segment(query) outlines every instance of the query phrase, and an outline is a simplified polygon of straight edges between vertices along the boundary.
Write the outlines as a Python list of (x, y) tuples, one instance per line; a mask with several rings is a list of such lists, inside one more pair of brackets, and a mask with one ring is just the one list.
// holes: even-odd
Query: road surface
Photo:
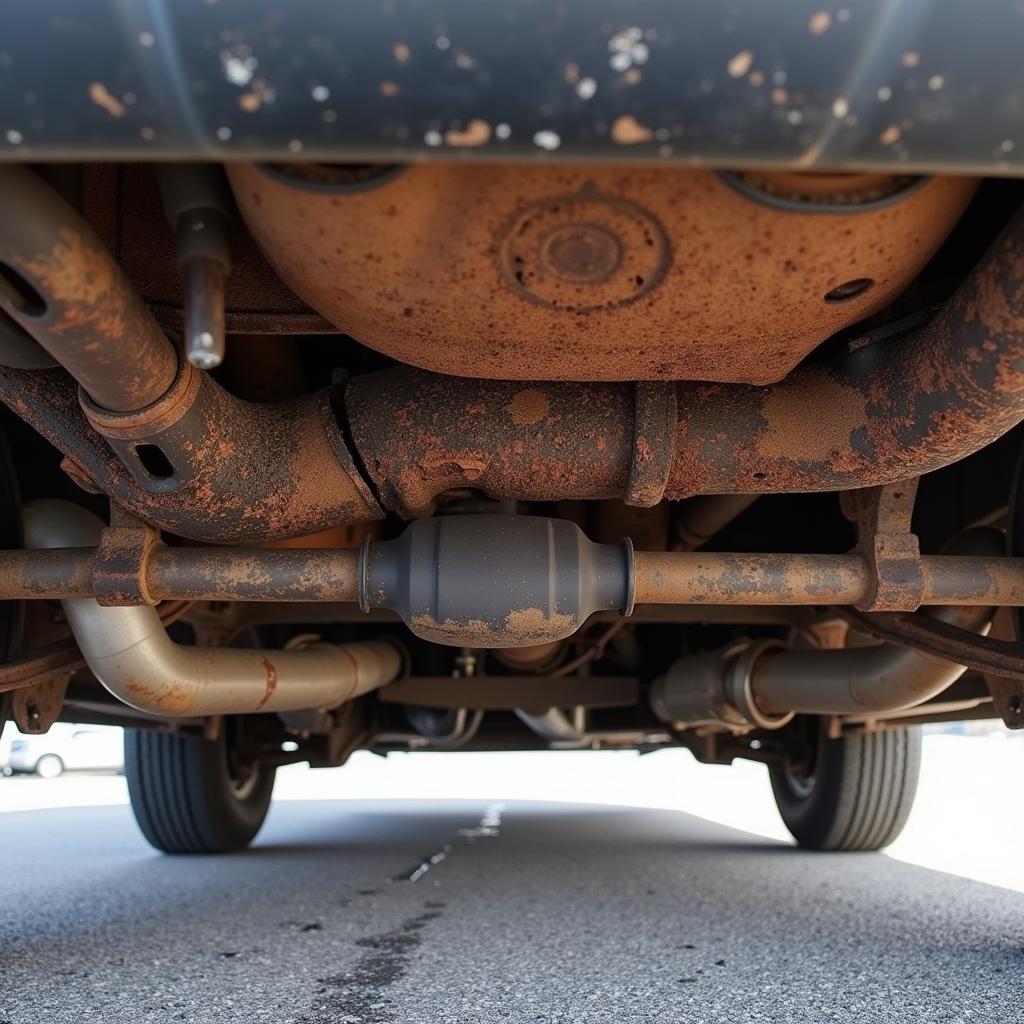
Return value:
[(1007, 1022), (1024, 1020), (1024, 895), (870, 855), (814, 855), (674, 811), (557, 804), (374, 800), (278, 802), (254, 849), (234, 857), (161, 857), (144, 846), (125, 806), (13, 812), (0, 817), (0, 1020), (2, 1024), (237, 1021), (306, 1024), (485, 1024), (680, 1022)]

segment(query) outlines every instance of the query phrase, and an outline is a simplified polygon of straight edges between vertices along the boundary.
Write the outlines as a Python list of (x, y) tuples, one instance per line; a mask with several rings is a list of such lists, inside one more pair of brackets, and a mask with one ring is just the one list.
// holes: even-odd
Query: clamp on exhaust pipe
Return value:
[(761, 657), (771, 652), (784, 650), (785, 646), (780, 640), (764, 639), (755, 641), (741, 640), (721, 650), (690, 655), (676, 661), (663, 676), (656, 680), (651, 689), (650, 702), (652, 709), (661, 721), (688, 728), (704, 725), (723, 725), (734, 731), (741, 732), (753, 729), (777, 729), (787, 724), (795, 716), (792, 710), (774, 714), (763, 711), (755, 700), (752, 681), (754, 669)]

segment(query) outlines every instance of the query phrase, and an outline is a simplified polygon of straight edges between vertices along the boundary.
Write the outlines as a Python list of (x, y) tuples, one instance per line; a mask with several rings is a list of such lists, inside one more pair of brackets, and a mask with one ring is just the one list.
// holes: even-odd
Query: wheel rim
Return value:
[(229, 777), (229, 785), (232, 795), (238, 800), (243, 801), (250, 797), (257, 787), (260, 777), (260, 768), (254, 764), (242, 765), (234, 764), (229, 757), (228, 773)]
[(36, 767), (36, 771), (39, 776), (45, 779), (51, 779), (59, 777), (62, 773), (63, 768), (59, 760), (55, 757), (47, 755), (41, 758)]
[(813, 773), (807, 773), (799, 770), (787, 763), (783, 771), (783, 780), (794, 796), (800, 799), (806, 799), (810, 797), (815, 787), (815, 779)]

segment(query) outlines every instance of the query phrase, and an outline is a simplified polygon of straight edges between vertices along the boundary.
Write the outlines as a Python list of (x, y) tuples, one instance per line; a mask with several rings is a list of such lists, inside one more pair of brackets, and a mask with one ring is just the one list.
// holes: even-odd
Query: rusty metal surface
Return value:
[(541, 382), (480, 381), (443, 376), (408, 367), (399, 367), (355, 378), (345, 387), (345, 401), (352, 438), (384, 504), (404, 517), (422, 516), (431, 510), (437, 497), (447, 491), (470, 487), (493, 497), (529, 500), (620, 497), (625, 492), (633, 462), (634, 418), (634, 386), (626, 384), (569, 384)]
[(11, 710), (15, 723), (20, 731), (27, 734), (42, 734), (47, 732), (60, 715), (70, 678), (70, 671), (52, 673), (49, 677), (14, 691), (11, 703)]
[(844, 511), (854, 524), (857, 532), (857, 550), (864, 555), (872, 569), (873, 583), (871, 591), (858, 605), (858, 610), (869, 612), (892, 611), (912, 611), (919, 607), (925, 584), (918, 538), (910, 529), (918, 485), (916, 478), (883, 486), (844, 492), (842, 496)]
[(680, 419), (676, 459), (667, 494), (674, 497), (717, 491), (757, 493), (844, 489), (893, 482), (940, 468), (977, 451), (1020, 422), (1024, 411), (1024, 218), (1019, 212), (948, 304), (931, 322), (903, 340), (862, 347), (832, 364), (798, 370), (781, 383), (763, 389), (689, 384), (679, 385)]
[[(139, 587), (152, 599), (285, 602), (354, 602), (357, 598), (360, 555), (353, 549), (156, 547), (144, 558), (145, 580), (138, 587), (122, 574), (117, 588), (104, 577), (112, 564), (101, 557), (99, 548), (0, 551), (0, 599), (51, 599), (91, 596), (105, 590), (113, 604), (138, 604)], [(740, 605), (744, 606), (857, 605), (872, 588), (872, 569), (862, 554), (744, 554), (704, 552), (634, 552), (636, 605)], [(1005, 557), (937, 555), (922, 557), (921, 605), (1024, 606), (1024, 559)], [(523, 621), (522, 645), (529, 643), (533, 622)], [(397, 591), (405, 584), (398, 576), (391, 585)], [(374, 602), (385, 600), (375, 591)], [(97, 588), (97, 565), (102, 578)], [(475, 548), (464, 554), (472, 560)]]
[(149, 592), (160, 599), (175, 595), (179, 598), (226, 601), (287, 601), (352, 602), (356, 601), (359, 555), (357, 550), (290, 549), (278, 550), (215, 548), (160, 548), (149, 560), (147, 573)]
[[(636, 604), (699, 604), (858, 605), (874, 590), (873, 573), (869, 562), (857, 552), (844, 555), (717, 554), (712, 552), (640, 552), (635, 552)], [(922, 555), (921, 564), (924, 580), (919, 605), (1024, 606), (1024, 560), (980, 556)]]
[(717, 554), (710, 552), (639, 552), (635, 553), (636, 588), (636, 604), (779, 604), (802, 605), (853, 604), (859, 601), (870, 584), (870, 572), (864, 559), (858, 555)]
[(148, 561), (160, 542), (159, 531), (143, 524), (136, 526), (112, 525), (103, 530), (99, 546), (96, 550), (92, 568), (92, 582), (93, 592), (99, 604), (108, 606), (146, 604), (154, 604), (160, 599), (149, 590)]
[[(1019, 213), (941, 313), (907, 338), (860, 347), (831, 364), (807, 366), (768, 388), (694, 382), (677, 385), (678, 420), (675, 438), (665, 442), (675, 453), (664, 495), (676, 499), (704, 493), (757, 493), (844, 490), (905, 480), (961, 459), (1000, 437), (1024, 416), (1024, 216)], [(637, 407), (633, 386), (611, 383), (471, 381), (400, 367), (353, 379), (344, 393), (354, 441), (385, 505), (405, 516), (426, 515), (443, 492), (471, 487), (491, 497), (541, 500), (606, 498), (625, 494), (636, 463)]]
[[(734, 187), (712, 170), (605, 167), (481, 166), (454, 163), (413, 166), (370, 187), (333, 192), (267, 173), (257, 165), (229, 164), (229, 175), (244, 218), (268, 259), (294, 291), (346, 333), (402, 362), (461, 376), (549, 380), (713, 380), (763, 384), (779, 380), (824, 338), (882, 308), (904, 290), (957, 220), (974, 190), (974, 179), (932, 179), (882, 201), (839, 209), (821, 206), (818, 196), (803, 208), (783, 206)], [(872, 286), (841, 303), (825, 296), (852, 279), (870, 279)]]
[(21, 278), (8, 287), (0, 286), (0, 306), (77, 378), (96, 403), (113, 411), (139, 409), (159, 399), (174, 381), (177, 369), (177, 355), (137, 293), (130, 286), (104, 246), (74, 210), (34, 174), (19, 166), (0, 166), (0, 270), (5, 266)]
[[(83, 214), (146, 302), (162, 327), (180, 334), (184, 328), (183, 296), (174, 236), (163, 214), (152, 164), (88, 164), (83, 170)], [(268, 265), (248, 231), (240, 224), (231, 242), (234, 272), (225, 285), (225, 329), (232, 334), (313, 334), (338, 333), (336, 329), (293, 294)]]
[(195, 540), (225, 542), (255, 542), (310, 533), (341, 524), (376, 519), (382, 514), (356, 471), (334, 415), (330, 394), (325, 392), (288, 403), (257, 405), (232, 397), (203, 373), (190, 399), (169, 412), (162, 403), (138, 417), (104, 417), (90, 410), (130, 462), (138, 462), (131, 449), (140, 440), (166, 448), (178, 479), (174, 486), (151, 491), (142, 487), (83, 414), (76, 383), (60, 370), (33, 372), (0, 368), (0, 398), (72, 459), (81, 472), (131, 513), (172, 533)]
[(95, 555), (95, 548), (66, 549), (59, 552), (38, 550), (16, 550), (0, 551), (0, 593), (17, 594), (25, 598), (84, 597), (93, 595), (92, 567)]
[[(1020, 213), (938, 317), (905, 339), (862, 346), (832, 364), (809, 366), (770, 388), (692, 382), (676, 386), (677, 422), (674, 437), (657, 436), (672, 409), (668, 391), (645, 384), (471, 381), (400, 367), (354, 379), (343, 392), (351, 437), (374, 486), (363, 479), (339, 425), (332, 392), (259, 407), (233, 397), (206, 376), (183, 372), (162, 399), (138, 413), (115, 415), (83, 399), (92, 427), (84, 421), (72, 380), (59, 371), (0, 370), (0, 396), (68, 456), (76, 479), (94, 484), (139, 517), (185, 537), (236, 543), (291, 536), (380, 517), (376, 493), (387, 508), (407, 517), (426, 515), (446, 491), (478, 490), (493, 498), (536, 500), (612, 498), (626, 495), (643, 504), (665, 495), (851, 489), (905, 479), (961, 459), (1002, 435), (1024, 417), (1024, 216)], [(154, 476), (140, 452), (151, 444), (171, 463), (171, 476)], [(96, 429), (122, 457), (116, 460)]]
[(173, 548), (155, 545), (148, 532), (107, 528), (98, 548), (0, 551), (0, 596), (46, 599), (97, 597), (104, 606), (129, 606), (170, 600), (355, 602), (357, 594), (358, 551), (318, 549)]

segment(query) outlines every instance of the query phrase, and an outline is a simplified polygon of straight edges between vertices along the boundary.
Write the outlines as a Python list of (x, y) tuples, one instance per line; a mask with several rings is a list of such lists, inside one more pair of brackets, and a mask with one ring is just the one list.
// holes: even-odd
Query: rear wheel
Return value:
[(832, 851), (876, 851), (890, 844), (901, 832), (910, 813), (918, 782), (921, 748), (920, 730), (913, 728), (849, 735), (829, 740), (823, 719), (810, 719), (793, 725), (802, 726), (808, 734), (803, 756), (769, 769), (773, 794), (784, 823), (802, 848)]
[(166, 853), (221, 853), (242, 849), (251, 842), (264, 822), (271, 800), (275, 770), (243, 759), (227, 722), (216, 740), (147, 731), (125, 731), (125, 768), (131, 805), (140, 830), (152, 846)]

